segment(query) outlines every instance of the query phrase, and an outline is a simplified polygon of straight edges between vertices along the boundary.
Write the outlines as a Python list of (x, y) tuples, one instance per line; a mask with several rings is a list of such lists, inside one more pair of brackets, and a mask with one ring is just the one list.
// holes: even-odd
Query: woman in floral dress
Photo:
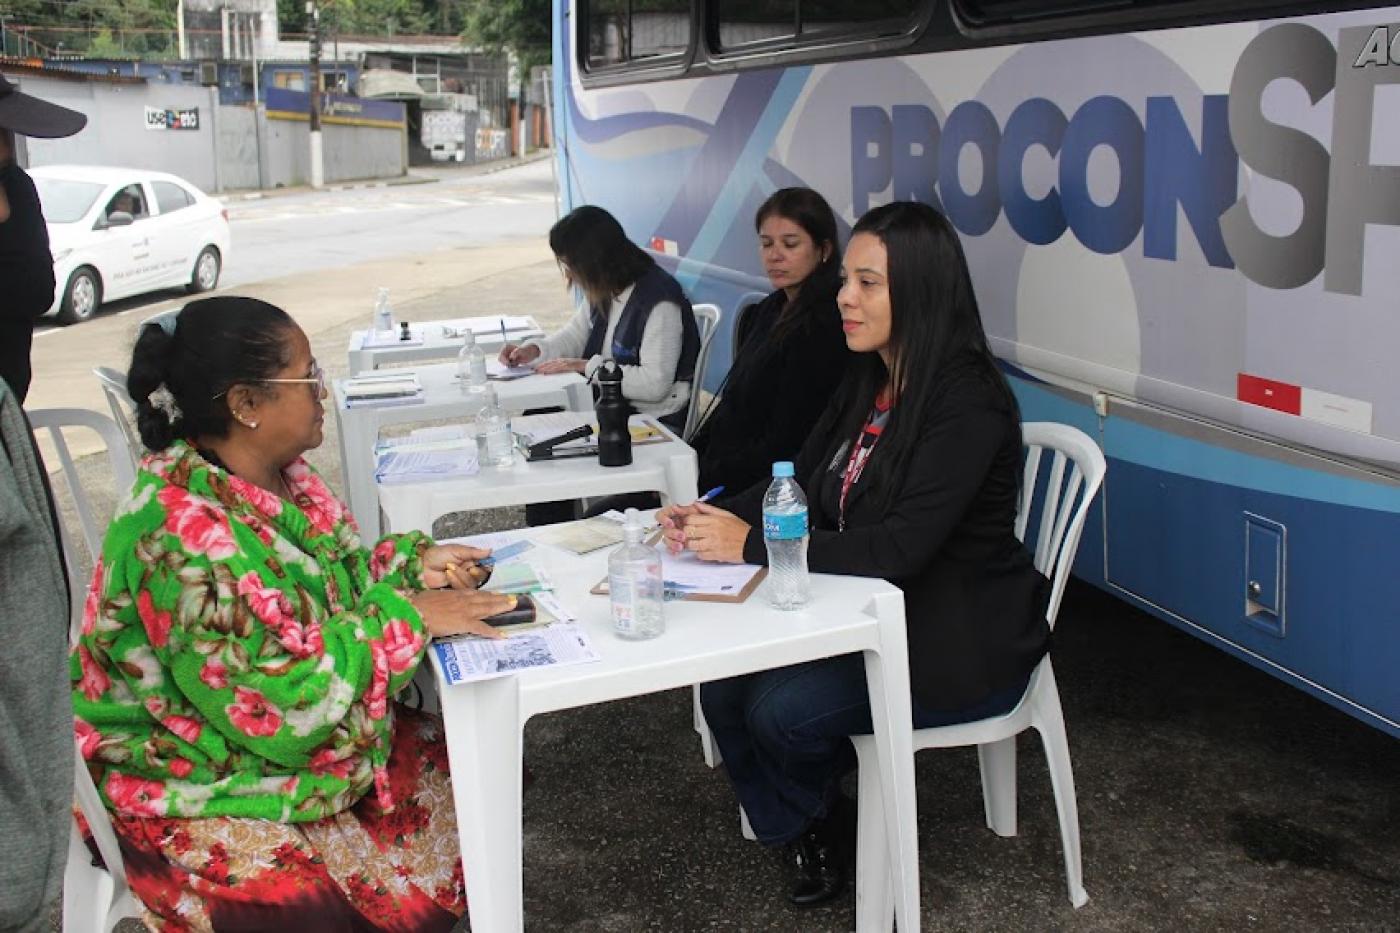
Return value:
[(127, 383), (148, 455), (108, 531), (71, 661), (76, 732), (80, 750), (114, 819), (130, 883), (154, 928), (176, 930), (448, 930), (464, 912), (465, 901), (446, 753), (438, 720), (395, 706), (391, 697), (412, 678), (431, 636), (464, 633), (496, 636), (482, 618), (512, 607), (512, 597), (476, 591), (482, 550), (434, 543), (416, 531), (363, 546), (352, 518), (301, 455), (321, 443), (325, 387), (305, 334), (282, 310), (252, 299), (221, 297), (192, 302), (171, 323), (146, 325), (135, 347)]

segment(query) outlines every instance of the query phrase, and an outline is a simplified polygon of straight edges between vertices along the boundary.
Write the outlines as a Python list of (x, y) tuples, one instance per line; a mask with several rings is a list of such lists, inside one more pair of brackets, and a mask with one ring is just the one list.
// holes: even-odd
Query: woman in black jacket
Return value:
[(836, 303), (840, 267), (836, 219), (824, 197), (809, 188), (785, 188), (774, 193), (756, 210), (755, 223), (764, 270), (775, 290), (741, 317), (734, 334), (735, 358), (717, 399), (689, 442), (698, 452), (700, 490), (723, 485), (735, 493), (766, 477), (772, 462), (793, 457), (821, 415), (843, 375), (851, 356), (844, 341)]
[[(1049, 640), (1045, 611), (1049, 585), (1013, 532), (1023, 456), (1017, 403), (989, 350), (961, 246), (946, 218), (926, 205), (904, 201), (871, 210), (857, 223), (845, 256), (840, 306), (847, 345), (858, 354), (843, 385), (796, 460), (796, 473), (810, 497), (809, 567), (815, 572), (884, 577), (905, 593), (914, 724), (917, 728), (972, 720), (1009, 711), (1018, 701)], [(797, 875), (789, 900), (799, 906), (833, 899), (845, 886), (844, 857), (831, 816), (840, 775), (855, 762), (848, 736), (872, 730), (863, 661), (849, 655), (707, 684), (701, 688), (702, 705), (741, 803), (759, 840), (771, 845), (787, 843)], [(767, 562), (761, 524), (762, 480), (718, 508), (704, 504), (666, 509), (661, 515), (669, 542), (711, 560)]]

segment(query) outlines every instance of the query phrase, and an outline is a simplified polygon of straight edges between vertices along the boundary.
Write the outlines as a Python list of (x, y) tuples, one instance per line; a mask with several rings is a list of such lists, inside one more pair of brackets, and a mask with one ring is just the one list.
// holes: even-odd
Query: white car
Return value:
[(63, 323), (76, 323), (90, 318), (103, 302), (160, 289), (184, 286), (190, 293), (214, 289), (230, 250), (229, 224), (224, 206), (181, 178), (164, 173), (120, 168), (54, 165), (29, 170), (38, 191), (49, 234), (57, 286), (53, 308)]

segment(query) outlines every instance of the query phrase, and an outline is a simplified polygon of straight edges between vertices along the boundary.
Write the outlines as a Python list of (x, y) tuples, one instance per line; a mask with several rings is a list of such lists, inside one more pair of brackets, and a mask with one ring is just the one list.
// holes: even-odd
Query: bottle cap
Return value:
[(779, 461), (773, 463), (772, 470), (772, 476), (775, 478), (790, 478), (795, 476), (794, 466), (791, 461)]

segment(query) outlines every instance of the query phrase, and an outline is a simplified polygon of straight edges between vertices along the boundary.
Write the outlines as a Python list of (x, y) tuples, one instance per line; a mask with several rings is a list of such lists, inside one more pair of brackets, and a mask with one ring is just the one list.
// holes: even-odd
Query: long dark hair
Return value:
[(575, 209), (555, 223), (549, 232), (549, 245), (556, 258), (567, 265), (574, 281), (584, 292), (589, 302), (595, 309), (607, 312), (607, 302), (639, 279), (655, 265), (654, 260), (628, 238), (620, 223), (608, 211), (593, 205), (584, 205)]
[(831, 297), (838, 285), (840, 269), (840, 252), (836, 218), (827, 201), (816, 191), (803, 187), (790, 187), (777, 190), (766, 199), (756, 212), (754, 222), (755, 232), (759, 232), (765, 220), (775, 216), (789, 221), (800, 227), (811, 237), (817, 248), (828, 247), (827, 256), (802, 284), (796, 299), (786, 304), (773, 327), (774, 336), (779, 337), (796, 323), (813, 301)]
[[(287, 337), (295, 325), (289, 314), (275, 306), (252, 298), (221, 296), (189, 302), (171, 319), (145, 324), (136, 341), (126, 387), (137, 408), (137, 427), (144, 445), (151, 451), (165, 450), (176, 438), (227, 437), (232, 414), (223, 396), (235, 384), (273, 378), (291, 362), (291, 343)], [(160, 389), (167, 390), (171, 398), (167, 401)], [(154, 392), (163, 405), (151, 400)]]
[(851, 235), (869, 234), (878, 238), (886, 249), (891, 318), (889, 370), (876, 352), (857, 355), (820, 430), (832, 431), (839, 438), (853, 438), (868, 415), (880, 391), (888, 384), (894, 406), (869, 467), (887, 509), (894, 484), (885, 480), (902, 473), (920, 437), (925, 415), (952, 376), (971, 373), (991, 385), (1019, 434), (1019, 406), (988, 345), (964, 252), (957, 234), (945, 216), (921, 202), (900, 201), (869, 210), (856, 224)]

